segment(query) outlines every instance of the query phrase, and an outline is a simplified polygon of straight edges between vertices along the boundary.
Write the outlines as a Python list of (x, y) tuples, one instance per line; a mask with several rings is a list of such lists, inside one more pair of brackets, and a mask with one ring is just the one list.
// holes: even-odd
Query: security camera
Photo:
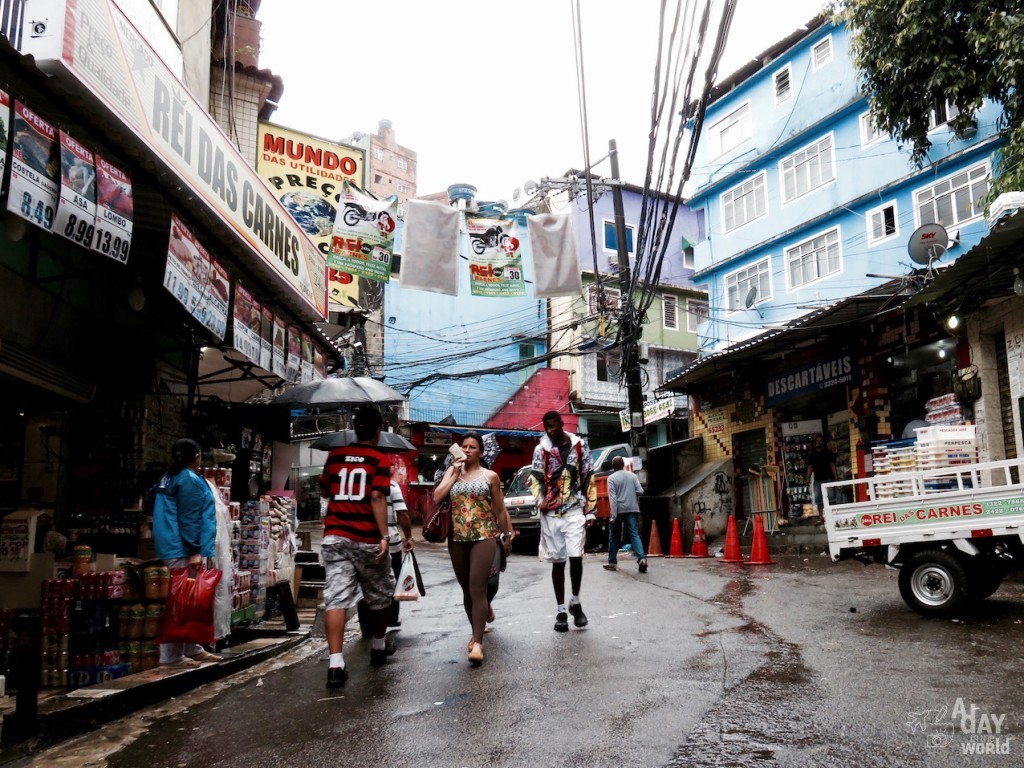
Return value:
[(47, 23), (44, 19), (44, 21), (33, 21), (29, 23), (31, 27), (33, 36), (40, 36), (45, 34), (47, 29)]

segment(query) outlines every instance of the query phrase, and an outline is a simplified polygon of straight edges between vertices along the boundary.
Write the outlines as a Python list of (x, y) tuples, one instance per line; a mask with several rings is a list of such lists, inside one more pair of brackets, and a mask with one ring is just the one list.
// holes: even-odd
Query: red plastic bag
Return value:
[(194, 643), (202, 645), (212, 644), (215, 640), (214, 631), (214, 601), (217, 585), (222, 577), (222, 571), (217, 569), (198, 570), (187, 568), (171, 569), (169, 591), (165, 606), (160, 634), (157, 643)]

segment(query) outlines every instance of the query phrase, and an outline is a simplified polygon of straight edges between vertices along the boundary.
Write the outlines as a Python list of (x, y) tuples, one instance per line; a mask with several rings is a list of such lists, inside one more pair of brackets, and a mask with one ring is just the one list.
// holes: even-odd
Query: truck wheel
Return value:
[(966, 600), (968, 593), (968, 577), (965, 568), (955, 556), (943, 551), (923, 551), (912, 556), (900, 569), (899, 586), (901, 595), (910, 608), (924, 616), (942, 616), (955, 611)]

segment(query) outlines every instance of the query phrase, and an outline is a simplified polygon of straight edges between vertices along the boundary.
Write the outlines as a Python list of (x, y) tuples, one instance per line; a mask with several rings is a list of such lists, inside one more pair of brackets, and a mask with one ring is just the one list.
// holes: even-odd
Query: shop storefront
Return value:
[[(255, 534), (257, 554), (242, 571), (268, 572), (258, 518), (295, 517), (287, 485), (291, 459), (287, 410), (241, 405), (255, 393), (273, 386), (325, 376), (336, 353), (316, 327), (326, 316), (326, 263), (166, 61), (112, 3), (70, 3), (47, 34), (31, 38), (6, 27), (0, 42), (0, 112), (6, 164), (0, 221), (0, 303), (0, 379), (6, 395), (0, 410), (0, 514), (32, 512), (32, 540), (18, 541), (18, 564), (3, 570), (0, 608), (37, 608), (41, 582), (64, 574), (56, 563), (76, 545), (88, 546), (95, 558), (151, 557), (152, 542), (143, 507), (144, 493), (163, 471), (175, 439), (192, 436), (203, 448), (207, 475), (246, 532)], [(241, 603), (250, 585), (233, 585)]]

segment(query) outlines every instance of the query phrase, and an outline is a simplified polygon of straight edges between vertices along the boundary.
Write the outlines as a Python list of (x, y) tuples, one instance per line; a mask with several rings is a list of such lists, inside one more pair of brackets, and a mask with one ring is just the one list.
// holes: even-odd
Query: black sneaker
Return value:
[(370, 654), (370, 667), (382, 667), (387, 661), (388, 654), (386, 649), (371, 649)]
[(385, 639), (385, 647), (386, 655), (389, 656), (393, 655), (397, 650), (395, 641), (389, 637)]
[(648, 564), (646, 559), (642, 559), (638, 561), (639, 573), (646, 573), (648, 569)]
[(338, 688), (345, 684), (348, 678), (347, 672), (344, 668), (338, 667), (330, 667), (328, 671), (326, 687), (329, 688)]
[(588, 620), (582, 609), (580, 602), (575, 604), (569, 605), (569, 612), (574, 616), (574, 625), (579, 628), (588, 625)]
[(568, 625), (568, 615), (564, 612), (559, 612), (556, 616), (556, 620), (554, 626), (554, 630), (558, 632), (567, 632), (569, 628)]

